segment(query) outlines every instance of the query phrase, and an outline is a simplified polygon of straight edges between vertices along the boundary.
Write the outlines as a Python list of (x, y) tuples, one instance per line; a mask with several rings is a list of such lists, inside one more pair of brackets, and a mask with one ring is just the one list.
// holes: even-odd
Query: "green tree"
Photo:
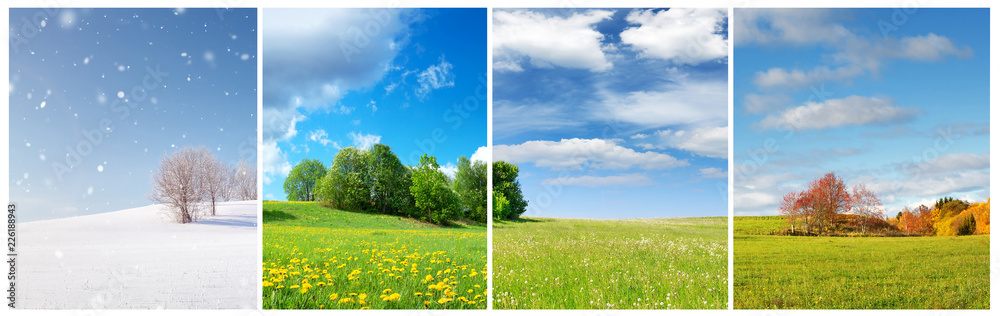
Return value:
[(314, 188), (318, 180), (324, 177), (327, 171), (323, 163), (315, 159), (304, 159), (294, 167), (286, 178), (283, 187), (289, 201), (313, 201), (317, 199), (314, 193)]
[(367, 162), (367, 169), (371, 183), (371, 193), (372, 203), (376, 211), (385, 214), (397, 214), (402, 215), (407, 214), (413, 203), (409, 190), (411, 183), (410, 175), (411, 169), (402, 164), (398, 158), (391, 150), (389, 146), (382, 144), (375, 144), (366, 156)]
[(485, 162), (476, 160), (474, 163), (464, 156), (458, 158), (458, 165), (455, 179), (452, 183), (452, 187), (460, 199), (462, 207), (465, 212), (465, 217), (473, 221), (484, 223), (488, 220), (486, 215), (487, 207), (487, 166)]
[(509, 216), (510, 210), (510, 205), (504, 195), (497, 190), (493, 190), (493, 217), (499, 219), (505, 219)]
[(505, 214), (493, 214), (494, 218), (505, 219), (513, 219), (518, 217), (526, 211), (528, 201), (524, 199), (520, 185), (517, 179), (519, 169), (516, 165), (508, 163), (504, 161), (497, 161), (493, 163), (493, 191), (502, 195), (509, 205), (509, 211)]
[(425, 154), (420, 158), (420, 163), (412, 173), (412, 183), (410, 189), (415, 205), (416, 217), (422, 220), (440, 224), (444, 224), (452, 220), (458, 219), (460, 212), (460, 205), (459, 198), (449, 186), (447, 176), (440, 170), (435, 157)]
[(353, 211), (367, 211), (371, 209), (370, 178), (368, 174), (367, 151), (352, 147), (347, 147), (340, 150), (336, 155), (329, 171), (319, 184), (318, 194), (320, 199), (327, 202), (335, 208)]

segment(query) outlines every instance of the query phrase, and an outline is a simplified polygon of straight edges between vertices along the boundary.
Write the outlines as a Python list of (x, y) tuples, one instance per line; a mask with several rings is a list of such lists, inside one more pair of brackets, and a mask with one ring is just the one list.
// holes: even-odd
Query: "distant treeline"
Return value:
[(787, 229), (780, 231), (779, 234), (796, 235), (866, 235), (899, 236), (905, 235), (946, 236), (980, 234), (989, 234), (989, 201), (978, 203), (972, 203), (948, 197), (939, 199), (933, 207), (922, 205), (913, 209), (905, 208), (893, 218), (887, 218), (884, 214), (884, 208), (878, 196), (861, 183), (849, 191), (842, 179), (829, 172), (823, 177), (810, 183), (806, 190), (799, 192), (792, 192), (785, 195), (779, 207), (779, 211), (787, 222)]

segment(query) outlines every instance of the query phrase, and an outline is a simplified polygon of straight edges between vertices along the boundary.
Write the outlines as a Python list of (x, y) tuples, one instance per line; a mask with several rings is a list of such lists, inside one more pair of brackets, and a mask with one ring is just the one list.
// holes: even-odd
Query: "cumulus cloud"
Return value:
[(429, 66), (428, 68), (418, 74), (417, 75), (419, 87), (415, 88), (415, 94), (422, 100), (426, 99), (426, 98), (432, 90), (455, 86), (454, 75), (452, 71), (453, 66), (442, 56), (438, 64)]
[(547, 16), (542, 13), (524, 10), (514, 10), (512, 11), (494, 11), (493, 16), (493, 32), (492, 37), (494, 60), (494, 69), (500, 71), (522, 71), (522, 60), (527, 59), (533, 67), (559, 67), (588, 69), (597, 72), (606, 71), (613, 65), (607, 60), (601, 42), (604, 36), (594, 29), (594, 24), (611, 18), (613, 11), (605, 10), (591, 10), (581, 13), (573, 13), (570, 17)]
[(794, 130), (821, 129), (852, 125), (882, 124), (887, 123), (905, 121), (920, 113), (919, 109), (899, 107), (893, 106), (894, 101), (887, 98), (855, 96), (850, 96), (842, 99), (831, 99), (821, 102), (807, 102), (800, 106), (787, 109), (775, 115), (769, 115), (757, 123), (758, 127), (765, 129), (789, 129)]
[(455, 175), (457, 172), (457, 165), (451, 162), (448, 162), (448, 163), (444, 165), (440, 165), (438, 170), (445, 174), (448, 178), (453, 179), (455, 179)]
[(603, 102), (596, 105), (593, 114), (594, 120), (605, 120), (609, 117), (613, 117), (624, 122), (635, 124), (646, 128), (654, 128), (675, 125), (692, 125), (696, 126), (711, 125), (717, 126), (728, 122), (728, 84), (724, 81), (697, 81), (684, 79), (672, 84), (666, 85), (660, 89), (651, 91), (639, 91), (621, 94), (607, 91), (602, 91)]
[(367, 149), (372, 148), (373, 145), (379, 143), (381, 139), (381, 135), (365, 134), (357, 133), (353, 132), (349, 132), (348, 135), (352, 140), (355, 147), (362, 149)]
[(721, 127), (701, 127), (688, 130), (662, 130), (654, 133), (655, 138), (651, 139), (649, 143), (641, 143), (637, 145), (647, 149), (662, 149), (670, 147), (687, 151), (701, 156), (724, 159), (728, 158), (728, 127), (725, 126)]
[[(264, 24), (264, 39), (270, 44), (264, 47), (264, 53), (269, 57), (264, 60), (264, 74), (269, 79), (264, 81), (265, 97), (264, 106), (300, 106), (309, 111), (334, 106), (347, 91), (369, 87), (380, 81), (410, 33), (406, 21), (412, 18), (412, 11), (403, 9), (269, 9)], [(367, 27), (380, 30), (371, 34), (366, 33)], [(360, 33), (366, 40), (358, 41)]]
[(482, 161), (488, 163), (488, 164), (492, 162), (492, 151), (486, 146), (480, 146), (470, 158), (470, 161), (474, 162), (477, 161)]
[(630, 187), (655, 185), (656, 183), (644, 174), (633, 173), (629, 174), (606, 176), (595, 176), (565, 177), (550, 178), (543, 180), (543, 184), (592, 187), (623, 186), (632, 186)]
[(681, 9), (675, 8), (654, 13), (653, 10), (639, 10), (631, 12), (626, 18), (627, 22), (641, 26), (626, 28), (620, 35), (622, 42), (630, 45), (645, 57), (664, 59), (679, 64), (695, 64), (728, 57), (728, 46), (723, 27), (727, 13), (725, 9)]
[(557, 141), (546, 141), (542, 140), (530, 141), (517, 145), (495, 145), (493, 154), (495, 159), (516, 163), (532, 163), (536, 166), (556, 170), (579, 170), (585, 168), (621, 170), (635, 167), (648, 170), (656, 170), (669, 169), (688, 165), (687, 160), (679, 160), (669, 155), (655, 152), (640, 152), (618, 145), (616, 140), (574, 138)]
[(712, 167), (713, 168), (705, 168), (699, 169), (700, 174), (702, 178), (728, 178), (728, 173), (724, 170), (720, 168), (716, 168)]

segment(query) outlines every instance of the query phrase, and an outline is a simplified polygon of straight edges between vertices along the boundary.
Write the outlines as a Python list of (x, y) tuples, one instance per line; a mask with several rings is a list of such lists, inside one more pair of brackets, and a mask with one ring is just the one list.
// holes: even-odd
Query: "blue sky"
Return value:
[(910, 11), (887, 9), (792, 9), (776, 10), (734, 9), (738, 23), (734, 25), (734, 215), (773, 215), (783, 194), (804, 189), (807, 183), (831, 171), (843, 178), (848, 186), (863, 183), (880, 195), (888, 216), (893, 216), (904, 207), (930, 203), (945, 196), (980, 202), (989, 197), (989, 9), (921, 9)]
[(183, 146), (206, 146), (221, 160), (234, 164), (242, 158), (256, 164), (256, 11), (252, 9), (217, 10), (213, 9), (11, 9), (10, 86), (10, 200), (19, 203), (21, 220), (28, 221), (106, 212), (152, 204), (145, 196), (150, 190), (150, 177), (161, 156)]
[(709, 9), (495, 9), (493, 16), (493, 159), (516, 163), (520, 169), (520, 182), (529, 205), (525, 216), (581, 218), (631, 218), (727, 216), (726, 196), (728, 144), (728, 61), (727, 10)]
[(416, 165), (423, 153), (435, 156), (443, 171), (453, 176), (458, 157), (463, 156), (488, 162), (487, 140), (486, 59), (486, 10), (478, 9), (265, 9), (264, 32), (264, 65), (263, 198), (271, 200), (286, 200), (282, 185), (290, 169), (304, 158), (321, 160), (328, 168), (339, 149), (349, 146), (368, 148), (375, 143), (388, 144), (405, 165)]

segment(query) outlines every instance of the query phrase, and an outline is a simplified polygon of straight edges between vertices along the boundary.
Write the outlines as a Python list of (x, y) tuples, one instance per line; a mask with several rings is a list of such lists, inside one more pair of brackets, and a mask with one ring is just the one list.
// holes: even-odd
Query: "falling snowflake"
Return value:
[(44, 102), (43, 100), (40, 105), (40, 108), (45, 108), (46, 104), (45, 100)]
[(103, 172), (104, 168), (103, 165), (98, 165), (97, 168), (98, 172)]
[(124, 98), (125, 95), (123, 91), (119, 91), (117, 94), (117, 97), (120, 98)]

